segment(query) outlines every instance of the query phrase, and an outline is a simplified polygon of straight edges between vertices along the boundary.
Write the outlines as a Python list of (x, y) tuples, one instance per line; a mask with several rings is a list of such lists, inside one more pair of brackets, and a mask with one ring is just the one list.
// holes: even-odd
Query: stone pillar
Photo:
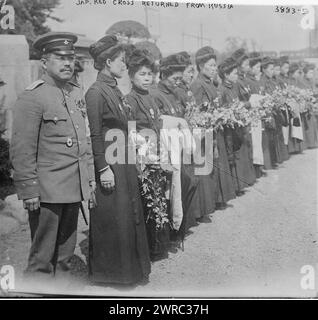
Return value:
[(10, 140), (12, 129), (12, 108), (18, 96), (31, 82), (29, 55), (29, 46), (24, 35), (0, 35), (0, 73), (1, 77), (6, 83), (3, 89), (5, 96), (4, 106), (6, 118), (6, 131), (4, 137)]

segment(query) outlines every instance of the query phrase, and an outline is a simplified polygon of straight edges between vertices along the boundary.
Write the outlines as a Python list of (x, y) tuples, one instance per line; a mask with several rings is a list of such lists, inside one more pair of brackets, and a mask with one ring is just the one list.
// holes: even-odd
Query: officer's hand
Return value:
[(90, 184), (90, 190), (91, 188), (89, 203), (88, 201), (89, 209), (93, 209), (93, 208), (97, 207), (96, 196), (95, 197), (96, 187), (96, 183), (95, 181), (91, 181)]
[(40, 198), (38, 197), (34, 198), (28, 199), (23, 200), (23, 205), (24, 209), (31, 211), (34, 211), (39, 209), (40, 207)]
[(100, 179), (101, 185), (106, 191), (110, 191), (110, 192), (114, 190), (115, 186), (115, 181), (113, 172), (111, 168), (109, 166), (107, 169), (100, 174)]
[(96, 182), (95, 181), (91, 181), (89, 184), (91, 189), (91, 192), (95, 192), (96, 190)]

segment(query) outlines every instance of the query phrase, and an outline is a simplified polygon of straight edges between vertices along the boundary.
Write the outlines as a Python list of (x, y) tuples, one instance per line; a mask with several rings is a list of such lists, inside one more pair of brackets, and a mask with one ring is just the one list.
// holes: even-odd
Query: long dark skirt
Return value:
[(291, 120), (289, 136), (288, 146), (288, 150), (290, 154), (299, 153), (303, 152), (304, 148), (305, 148), (304, 143), (305, 142), (296, 138), (293, 138), (291, 134), (292, 133), (292, 129), (291, 126), (293, 119)]
[(235, 192), (232, 175), (230, 168), (227, 150), (225, 143), (224, 132), (220, 130), (216, 134), (217, 140), (218, 154), (218, 158), (215, 162), (214, 170), (216, 171), (218, 182), (217, 199), (217, 203), (223, 204), (235, 198), (236, 197)]
[(271, 155), (270, 150), (269, 133), (267, 129), (265, 127), (262, 132), (262, 145), (264, 160), (264, 168), (265, 170), (269, 170), (273, 168), (272, 163)]
[(308, 113), (304, 113), (306, 114), (302, 114), (302, 118), (304, 142), (304, 147), (307, 148), (315, 148), (318, 146), (318, 142), (317, 127), (316, 120), (314, 116)]
[(200, 195), (198, 186), (200, 181), (198, 177), (195, 174), (194, 169), (194, 165), (190, 164), (185, 164), (182, 166), (181, 177), (182, 196), (183, 212), (183, 220), (180, 228), (180, 232), (184, 235), (190, 227), (197, 225), (196, 218), (200, 217), (201, 213), (200, 202)]
[(278, 128), (277, 127), (277, 131), (278, 143), (280, 156), (281, 162), (285, 161), (289, 159), (288, 145), (285, 144), (284, 139), (282, 128), (282, 127)]
[[(214, 171), (212, 168), (212, 173), (202, 174), (197, 173), (195, 175), (198, 180), (197, 193), (198, 193), (199, 201), (200, 211), (195, 213), (200, 215), (195, 217), (199, 219), (214, 212), (216, 207), (216, 197), (217, 183), (217, 179), (214, 173)], [(207, 164), (205, 163), (201, 165), (197, 164), (194, 164), (194, 170), (198, 171), (199, 169), (203, 170), (203, 169)], [(201, 149), (202, 157), (205, 153), (205, 141), (206, 140), (202, 139), (201, 144)]]
[(150, 272), (150, 259), (142, 205), (139, 192), (136, 167), (133, 165), (113, 165), (112, 167), (114, 174), (116, 187), (112, 193), (107, 193), (101, 189), (99, 181), (97, 179), (97, 190), (96, 195), (97, 207), (90, 211), (89, 256), (89, 275), (91, 280), (95, 282), (114, 284), (133, 284), (147, 278)]
[(240, 189), (243, 189), (254, 184), (256, 180), (256, 176), (255, 171), (253, 164), (252, 151), (252, 145), (251, 136), (249, 132), (248, 133), (248, 128), (240, 128), (236, 130), (242, 131), (242, 144), (240, 149), (236, 153), (236, 160), (237, 158), (236, 165), (238, 178), (240, 185)]

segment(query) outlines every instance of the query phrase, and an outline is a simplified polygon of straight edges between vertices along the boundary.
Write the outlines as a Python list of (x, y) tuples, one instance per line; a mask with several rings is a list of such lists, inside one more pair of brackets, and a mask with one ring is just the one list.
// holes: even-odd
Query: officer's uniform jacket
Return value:
[(88, 199), (90, 195), (89, 181), (94, 181), (94, 169), (85, 104), (79, 88), (76, 84), (69, 82), (61, 89), (52, 77), (46, 74), (42, 79), (35, 82), (20, 95), (14, 107), (13, 129), (10, 154), (14, 170), (14, 180), (19, 199), (26, 199), (39, 196), (41, 202), (52, 203), (73, 203)]

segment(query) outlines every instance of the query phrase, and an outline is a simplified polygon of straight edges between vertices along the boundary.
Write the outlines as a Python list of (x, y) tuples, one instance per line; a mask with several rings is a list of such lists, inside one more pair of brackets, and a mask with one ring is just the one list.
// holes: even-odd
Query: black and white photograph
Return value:
[(193, 1), (75, 0), (0, 0), (0, 297), (24, 297), (185, 298), (317, 298), (318, 280), (317, 160), (318, 136), (318, 6), (299, 1), (292, 4)]

